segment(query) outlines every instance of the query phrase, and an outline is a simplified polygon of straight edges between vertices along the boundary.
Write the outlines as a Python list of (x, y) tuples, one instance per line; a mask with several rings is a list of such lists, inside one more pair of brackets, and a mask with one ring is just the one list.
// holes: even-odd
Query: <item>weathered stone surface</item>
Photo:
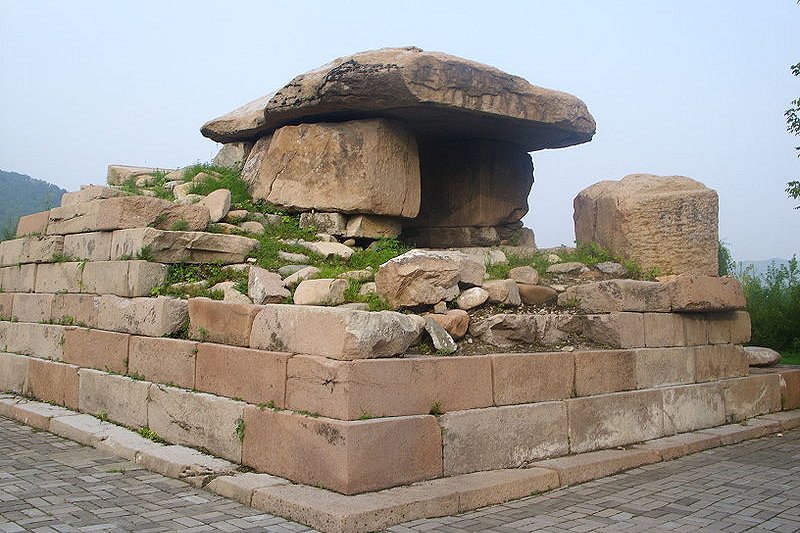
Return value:
[(87, 233), (68, 235), (64, 236), (63, 252), (66, 256), (75, 258), (79, 260), (96, 261), (109, 261), (111, 258), (112, 232), (92, 232)]
[(193, 205), (178, 205), (171, 201), (144, 196), (126, 196), (92, 201), (87, 203), (51, 209), (46, 233), (56, 235), (100, 231), (105, 231), (152, 226), (161, 229), (170, 229), (175, 224), (181, 221), (185, 222), (188, 230), (204, 230), (209, 222), (208, 210), (204, 207)]
[(57, 325), (27, 323), (19, 322), (13, 323), (3, 322), (3, 328), (0, 332), (0, 351), (10, 352), (54, 360), (60, 360), (63, 356), (64, 334), (66, 327)]
[(281, 478), (267, 474), (253, 473), (248, 472), (216, 477), (204, 488), (209, 491), (234, 500), (249, 506), (251, 505), (253, 493), (257, 490), (276, 486), (287, 485), (291, 482)]
[(227, 189), (218, 189), (208, 194), (204, 199), (197, 203), (198, 206), (202, 206), (208, 209), (209, 213), (210, 222), (219, 222), (225, 217), (230, 209), (231, 201), (231, 192)]
[(724, 424), (726, 420), (725, 401), (722, 384), (714, 383), (691, 385), (677, 387), (663, 388), (664, 416), (665, 434), (682, 433)]
[(200, 486), (219, 475), (231, 475), (234, 471), (236, 466), (228, 461), (202, 453), (197, 450), (177, 445), (148, 447), (139, 451), (135, 458), (136, 463), (146, 469), (174, 479), (182, 479), (190, 483), (195, 482)]
[(724, 389), (726, 418), (730, 422), (737, 422), (763, 414), (781, 410), (781, 381), (780, 376), (773, 374), (763, 374), (722, 381), (722, 385)]
[(633, 446), (638, 450), (645, 450), (657, 452), (661, 457), (662, 460), (667, 461), (702, 451), (720, 446), (722, 444), (721, 440), (718, 436), (699, 433), (685, 433), (657, 439)]
[(424, 250), (416, 250), (407, 252), (384, 263), (376, 273), (375, 280), (378, 293), (385, 297), (393, 307), (414, 306), (424, 304), (434, 304), (444, 300), (450, 301), (459, 295), (459, 284), (480, 286), (486, 269), (484, 265), (471, 259), (465, 254), (459, 252)]
[(574, 202), (574, 215), (576, 240), (583, 243), (596, 242), (615, 255), (638, 261), (645, 268), (657, 268), (663, 273), (690, 273), (716, 276), (718, 271), (718, 198), (716, 192), (689, 178), (680, 176), (663, 177), (644, 174), (628, 175), (619, 181), (602, 181), (580, 192)]
[(324, 418), (313, 418), (285, 411), (262, 410), (249, 405), (245, 410), (245, 430), (242, 463), (300, 483), (320, 486), (346, 494), (354, 494), (439, 477), (442, 473), (441, 442), (440, 430), (435, 417), (428, 415), (354, 421), (340, 421)]
[(168, 269), (166, 265), (140, 260), (133, 260), (129, 261), (92, 261), (84, 264), (81, 281), (81, 292), (100, 294), (113, 294), (118, 296), (133, 297), (150, 296), (154, 288), (163, 284), (167, 278)]
[(706, 315), (708, 319), (707, 324), (708, 344), (721, 344), (728, 343), (741, 344), (749, 341), (751, 334), (751, 323), (749, 315), (746, 311), (732, 311), (734, 312), (710, 313)]
[(147, 406), (148, 402), (148, 395), (151, 384), (143, 381), (135, 381), (126, 377), (109, 374), (95, 370), (83, 368), (79, 371), (80, 383), (79, 407), (82, 412), (94, 415), (105, 413), (110, 420), (134, 428), (148, 426)]
[(198, 346), (196, 361), (196, 378), (195, 389), (232, 398), (241, 398), (251, 404), (272, 404), (279, 408), (283, 408), (286, 386), (286, 369), (290, 354), (265, 351), (207, 343), (202, 343)]
[(476, 226), (442, 227), (420, 227), (405, 225), (403, 232), (403, 238), (418, 247), (439, 248), (484, 247), (496, 246), (501, 243), (497, 228), (491, 226), (487, 227)]
[(339, 305), (345, 301), (345, 293), (349, 286), (348, 280), (340, 279), (314, 279), (302, 281), (296, 288), (293, 299), (294, 303), (298, 305)]
[(195, 389), (195, 357), (198, 350), (198, 343), (179, 339), (155, 338), (136, 336), (131, 336), (129, 345), (128, 370), (129, 375), (137, 375), (151, 382), (168, 383), (188, 389)]
[(190, 325), (189, 330), (190, 338), (204, 342), (212, 342), (237, 346), (248, 346), (250, 342), (251, 330), (255, 317), (263, 307), (250, 304), (236, 304), (217, 301), (207, 298), (191, 298), (188, 304), (188, 312)]
[(452, 309), (443, 314), (431, 314), (426, 316), (435, 321), (444, 328), (447, 332), (454, 340), (458, 340), (464, 337), (468, 329), (470, 318), (468, 313), (461, 309)]
[(624, 279), (615, 279), (572, 286), (558, 296), (559, 304), (564, 305), (571, 303), (583, 311), (594, 313), (599, 313), (615, 311), (662, 312), (670, 312), (670, 296), (667, 286), (661, 283)]
[(569, 416), (570, 452), (581, 453), (599, 449), (625, 445), (664, 436), (664, 415), (662, 405), (662, 392), (658, 390), (624, 392), (566, 400)]
[(253, 145), (253, 142), (232, 142), (224, 144), (212, 161), (213, 164), (225, 167), (241, 169)]
[(622, 471), (657, 462), (662, 459), (657, 451), (644, 449), (628, 449), (626, 450), (602, 450), (559, 458), (550, 459), (534, 463), (534, 466), (558, 471), (561, 486), (569, 486), (612, 475)]
[(345, 237), (374, 239), (387, 238), (394, 238), (400, 235), (402, 228), (400, 220), (396, 218), (372, 216), (370, 215), (357, 215), (349, 218), (347, 224), (345, 232)]
[(550, 274), (561, 275), (570, 275), (575, 276), (589, 271), (589, 268), (585, 264), (578, 262), (567, 262), (563, 263), (559, 262), (551, 265), (547, 268), (546, 272)]
[(675, 347), (673, 348), (645, 348), (634, 350), (636, 358), (636, 388), (644, 389), (672, 385), (691, 383), (695, 382), (695, 352), (693, 348)]
[(281, 303), (292, 294), (287, 290), (283, 281), (279, 275), (262, 268), (255, 266), (251, 266), (248, 275), (248, 295), (253, 301), (253, 303), (260, 305), (266, 303)]
[(283, 280), (286, 287), (292, 288), (297, 286), (303, 281), (316, 278), (321, 272), (321, 270), (312, 266), (305, 267), (297, 265), (301, 267), (293, 273), (289, 275)]
[(123, 374), (128, 373), (129, 347), (130, 335), (121, 333), (80, 328), (67, 329), (64, 335), (64, 350), (63, 357), (64, 361), (80, 366)]
[(460, 309), (465, 310), (472, 309), (481, 305), (487, 301), (489, 297), (489, 293), (486, 289), (479, 287), (472, 287), (467, 289), (460, 294), (456, 300), (456, 302)]
[[(0, 392), (8, 392), (12, 393), (23, 394), (25, 390), (30, 358), (20, 355), (0, 351)], [(0, 323), (0, 348), (4, 345), (5, 341), (2, 337), (5, 331), (4, 326)]]
[(187, 302), (179, 299), (161, 296), (154, 298), (123, 298), (112, 295), (103, 295), (100, 299), (98, 314), (97, 327), (101, 329), (154, 337), (159, 337), (173, 335), (185, 327), (188, 316)]
[(338, 117), (347, 117), (357, 112), (393, 117), (406, 122), (423, 140), (453, 137), (499, 139), (518, 144), (527, 151), (567, 146), (589, 141), (595, 130), (594, 121), (582, 101), (567, 94), (534, 86), (522, 79), (489, 66), (438, 52), (426, 52), (414, 47), (373, 50), (335, 59), (324, 66), (297, 77), (275, 93), (264, 97), (205, 124), (201, 130), (204, 135), (219, 142), (251, 139), (285, 124), (327, 114)]
[(539, 341), (537, 316), (531, 315), (496, 314), (481, 320), (472, 322), (469, 329), (471, 336), (479, 337), (485, 342), (503, 348), (508, 348), (518, 343), (533, 344)]
[(431, 339), (434, 349), (439, 353), (451, 354), (457, 350), (457, 345), (449, 334), (439, 323), (428, 316), (424, 317), (425, 322), (425, 330)]
[(237, 434), (237, 426), (242, 427), (245, 403), (203, 393), (192, 392), (162, 385), (155, 384), (150, 388), (148, 410), (148, 423), (150, 428), (160, 436), (169, 442), (205, 448), (213, 455), (236, 462), (241, 462), (242, 452), (242, 441)]
[(766, 368), (754, 367), (750, 367), (751, 374), (773, 374), (779, 376), (781, 387), (781, 405), (783, 410), (792, 410), (800, 408), (800, 367), (792, 365), (780, 365)]
[(116, 260), (125, 257), (135, 257), (145, 251), (151, 260), (163, 263), (200, 263), (213, 262), (229, 264), (241, 263), (258, 244), (257, 240), (239, 236), (200, 232), (166, 231), (143, 227), (134, 229), (119, 230), (114, 232), (111, 248), (111, 257)]
[(123, 196), (128, 196), (128, 193), (121, 190), (103, 186), (90, 185), (81, 188), (79, 191), (69, 192), (63, 194), (60, 205), (61, 207), (65, 207), (88, 202), (94, 200), (111, 198)]
[(300, 217), (300, 227), (306, 228), (314, 226), (318, 231), (332, 235), (345, 235), (347, 224), (347, 217), (341, 213), (333, 212), (303, 212)]
[[(13, 314), (9, 305), (7, 318), (22, 322), (31, 322), (35, 323), (44, 322), (49, 322), (52, 317), (52, 306), (56, 295), (50, 294), (28, 293), (20, 293), (14, 299)], [(4, 314), (0, 311), (0, 315)]]
[(34, 292), (36, 281), (37, 264), (27, 264), (0, 268), (0, 288), (8, 292)]
[(481, 287), (488, 292), (488, 301), (491, 303), (497, 303), (512, 306), (517, 306), (521, 305), (521, 300), (517, 284), (513, 280), (508, 279), (504, 280), (494, 280), (485, 282)]
[(73, 417), (77, 414), (65, 408), (34, 401), (22, 400), (15, 398), (0, 398), (0, 414), (9, 418), (15, 419), (24, 424), (40, 430), (48, 431), (52, 419), (63, 417)]
[(41, 263), (50, 262), (54, 256), (62, 254), (64, 247), (64, 241), (63, 237), (57, 236), (29, 236), (16, 239), (8, 240), (0, 242), (0, 266), (6, 266), (30, 263)]
[(742, 347), (729, 344), (710, 346), (699, 346), (694, 349), (695, 359), (695, 378), (697, 382), (715, 381), (721, 379), (744, 376), (748, 375), (748, 364), (746, 355)]
[(543, 352), (541, 353), (497, 355), (491, 356), (494, 397), (495, 405), (521, 404), (565, 399), (573, 396), (574, 370), (574, 354), (559, 352)]
[(314, 252), (321, 255), (326, 258), (335, 257), (339, 257), (346, 260), (350, 258), (354, 253), (353, 249), (343, 244), (335, 242), (307, 242), (302, 240), (297, 242), (297, 244)]
[(336, 419), (355, 420), (365, 416), (376, 417), (427, 414), (438, 404), (437, 409), (441, 412), (492, 406), (491, 360), (485, 356), (412, 358), (348, 361), (338, 361), (316, 356), (296, 355), (289, 360), (286, 396), (287, 408), (317, 413)]
[(36, 274), (35, 292), (42, 293), (58, 293), (62, 292), (75, 293), (82, 292), (83, 287), (82, 282), (84, 263), (74, 262), (61, 262), (63, 263), (43, 264), (37, 265)]
[(537, 305), (556, 300), (558, 293), (557, 291), (549, 287), (538, 285), (532, 285), (522, 284), (517, 282), (517, 287), (520, 297), (521, 303), (528, 305)]
[(21, 216), (18, 223), (16, 234), (19, 237), (36, 233), (45, 235), (48, 222), (49, 222), (49, 210), (42, 212)]
[(530, 405), (508, 406), (452, 412), (439, 417), (439, 423), (442, 428), (444, 475), (453, 475), (486, 470), (523, 467), (534, 461), (567, 454), (569, 450), (567, 431), (567, 410), (564, 402), (542, 402)]
[(420, 168), (416, 139), (399, 123), (382, 119), (368, 119), (334, 123), (311, 123), (282, 127), (275, 131), (269, 144), (255, 147), (253, 151), (267, 149), (267, 154), (261, 156), (260, 166), (246, 164), (241, 177), (249, 184), (252, 197), (290, 208), (410, 217), (418, 215), (420, 198)]
[(631, 351), (604, 350), (596, 351), (579, 351), (574, 353), (575, 361), (575, 396), (587, 396), (636, 389), (636, 377), (637, 363), (635, 353)]
[(749, 346), (744, 348), (747, 358), (748, 364), (751, 366), (768, 366), (776, 364), (780, 361), (781, 357), (780, 353), (769, 348), (763, 347)]
[(231, 281), (224, 281), (226, 282), (221, 282), (214, 285), (209, 288), (210, 291), (219, 291), (223, 293), (223, 302), (241, 304), (250, 304), (254, 302), (246, 295), (240, 292), (237, 288), (237, 282)]
[(294, 352), (323, 356), (344, 360), (391, 356), (402, 353), (420, 336), (422, 325), (408, 316), (390, 311), (372, 312), (313, 306), (269, 304), (264, 306), (255, 318), (250, 339), (250, 347), (259, 349)]
[(645, 345), (647, 347), (659, 347), (682, 346), (686, 345), (685, 329), (682, 315), (675, 313), (643, 313)]
[(716, 311), (727, 311), (745, 309), (746, 302), (741, 284), (736, 278), (697, 275), (691, 274), (681, 274), (667, 284), (670, 296), (672, 310), (684, 312), (691, 311), (699, 312)]
[(52, 304), (52, 320), (61, 323), (69, 323), (80, 326), (97, 326), (98, 322), (98, 314), (100, 303), (100, 297), (92, 295), (80, 294), (55, 294)]
[(163, 170), (172, 170), (170, 169), (162, 169), (146, 167), (140, 167), (120, 165), (109, 165), (107, 171), (107, 183), (110, 185), (121, 185), (132, 178), (137, 178), (146, 175), (150, 175)]
[(613, 312), (608, 314), (588, 315), (577, 316), (564, 326), (564, 330), (581, 334), (589, 340), (615, 348), (645, 347), (645, 342), (643, 313)]
[(78, 409), (79, 399), (79, 379), (77, 366), (64, 364), (30, 357), (28, 364), (28, 370), (25, 394), (46, 402), (54, 403), (72, 409)]
[(519, 266), (511, 269), (508, 274), (508, 278), (513, 280), (519, 284), (532, 285), (537, 285), (540, 277), (538, 271), (532, 267), (528, 266)]
[(12, 293), (4, 293), (0, 292), (0, 320), (11, 320), (13, 313), (13, 303), (16, 296)]

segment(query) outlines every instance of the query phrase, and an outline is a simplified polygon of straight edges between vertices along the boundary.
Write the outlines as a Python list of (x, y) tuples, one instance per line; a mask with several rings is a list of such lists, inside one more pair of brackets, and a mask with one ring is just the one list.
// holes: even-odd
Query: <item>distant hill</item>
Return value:
[(29, 176), (13, 172), (0, 170), (0, 240), (11, 237), (15, 233), (18, 220), (21, 216), (46, 210), (52, 207), (60, 205), (61, 197), (66, 191), (55, 185)]
[(756, 261), (745, 260), (736, 262), (735, 272), (745, 272), (752, 268), (752, 275), (763, 278), (769, 267), (773, 265), (778, 268), (789, 263), (788, 259), (773, 258), (772, 259)]

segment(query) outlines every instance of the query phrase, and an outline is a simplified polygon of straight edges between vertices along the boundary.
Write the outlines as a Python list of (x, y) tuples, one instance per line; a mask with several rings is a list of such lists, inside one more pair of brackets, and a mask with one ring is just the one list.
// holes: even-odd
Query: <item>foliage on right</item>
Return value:
[[(800, 136), (800, 98), (790, 101), (790, 107), (785, 113), (787, 124), (787, 130), (795, 135)], [(788, 182), (786, 190), (789, 197), (800, 200), (800, 181), (795, 180)], [(794, 76), (800, 76), (800, 62), (791, 66), (791, 71)], [(797, 157), (800, 157), (800, 145), (794, 148), (799, 152)], [(800, 204), (794, 208), (800, 210)]]

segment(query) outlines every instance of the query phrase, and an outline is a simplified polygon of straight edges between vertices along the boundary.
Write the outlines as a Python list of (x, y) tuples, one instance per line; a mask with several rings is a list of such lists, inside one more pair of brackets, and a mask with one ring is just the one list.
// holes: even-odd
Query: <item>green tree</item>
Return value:
[[(790, 107), (785, 113), (787, 124), (787, 130), (792, 134), (800, 136), (800, 98), (794, 100), (790, 103)], [(800, 181), (795, 180), (788, 182), (786, 191), (790, 198), (796, 199), (800, 200)], [(800, 77), (800, 62), (790, 67), (792, 74)], [(794, 148), (799, 152), (797, 157), (800, 157), (800, 145)], [(800, 210), (800, 204), (794, 208)]]

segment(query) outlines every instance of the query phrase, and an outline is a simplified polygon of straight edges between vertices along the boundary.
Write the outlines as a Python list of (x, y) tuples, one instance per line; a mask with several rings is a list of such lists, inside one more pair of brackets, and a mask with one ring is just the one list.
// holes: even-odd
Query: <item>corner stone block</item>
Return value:
[(148, 394), (151, 384), (147, 382), (133, 380), (127, 377), (114, 375), (95, 370), (83, 368), (79, 372), (80, 383), (79, 408), (81, 412), (96, 415), (100, 413), (106, 413), (109, 419), (129, 427), (136, 428), (148, 426)]
[(5, 339), (5, 351), (48, 359), (61, 359), (63, 356), (64, 334), (66, 327), (55, 325), (28, 323), (17, 322), (19, 323), (7, 323), (7, 339)]
[(736, 379), (726, 380), (722, 382), (724, 389), (726, 417), (729, 422), (737, 422), (763, 414), (781, 411), (781, 381), (780, 376), (773, 374), (761, 374)]
[(566, 400), (569, 416), (570, 449), (572, 453), (578, 453), (630, 444), (664, 436), (664, 424), (662, 391), (658, 390), (624, 392)]
[(648, 348), (638, 349), (634, 351), (636, 359), (636, 388), (645, 389), (673, 385), (695, 383), (695, 349), (690, 347), (674, 347), (672, 348)]
[(83, 270), (86, 263), (76, 262), (61, 262), (63, 263), (39, 264), (36, 273), (35, 292), (44, 293), (78, 293), (82, 292), (82, 284)]
[(4, 293), (0, 292), (0, 320), (10, 320), (13, 315), (13, 304), (15, 296), (13, 293)]
[(729, 344), (721, 344), (710, 346), (699, 346), (694, 348), (695, 358), (695, 378), (697, 382), (715, 381), (720, 379), (747, 376), (749, 368), (746, 353), (740, 346)]
[(569, 453), (567, 410), (564, 402), (543, 402), (534, 404), (498, 407), (452, 412), (438, 418), (442, 431), (444, 476), (487, 470), (523, 467), (534, 461)]
[(165, 265), (143, 261), (98, 261), (86, 263), (83, 274), (83, 292), (98, 294), (112, 294), (124, 297), (136, 297), (149, 296), (154, 288), (164, 283), (168, 269)]
[(245, 435), (249, 428), (242, 423), (245, 403), (203, 393), (192, 392), (161, 385), (153, 384), (149, 393), (148, 419), (149, 427), (161, 437), (173, 443), (205, 448), (212, 454), (238, 463), (242, 461), (242, 441), (237, 433), (237, 427), (244, 428)]
[(787, 368), (785, 369), (781, 368), (776, 371), (781, 380), (781, 404), (783, 410), (800, 409), (800, 368)]
[(191, 298), (188, 303), (188, 310), (190, 323), (189, 334), (190, 338), (203, 342), (208, 342), (238, 346), (249, 346), (253, 321), (263, 307), (255, 305), (231, 303), (213, 300), (208, 298)]
[(191, 389), (195, 388), (195, 360), (198, 349), (198, 342), (176, 339), (131, 336), (129, 347), (128, 374), (133, 375), (144, 376), (148, 381), (162, 383), (170, 383), (180, 387)]
[(63, 360), (67, 362), (78, 366), (124, 374), (128, 373), (129, 345), (130, 335), (121, 333), (80, 328), (74, 328), (66, 331), (65, 336)]
[(80, 260), (95, 261), (109, 261), (111, 258), (111, 252), (112, 232), (92, 232), (79, 234), (67, 235), (63, 238), (63, 253), (67, 256), (75, 257)]
[(486, 356), (412, 358), (339, 361), (317, 356), (296, 355), (289, 360), (286, 398), (287, 408), (318, 413), (333, 419), (354, 420), (364, 416), (378, 417), (428, 414), (435, 404), (441, 412), (492, 406), (491, 360)]
[[(271, 401), (278, 408), (285, 407), (287, 363), (289, 359), (289, 354), (207, 343), (200, 343), (197, 347), (195, 388), (202, 391), (231, 398), (241, 398), (248, 403), (257, 404), (267, 404)], [(313, 409), (306, 409), (310, 411), (317, 411)]]
[(501, 354), (491, 356), (494, 399), (495, 406), (519, 404), (565, 399), (573, 396), (574, 370), (574, 355), (566, 352), (551, 352), (553, 353)]
[(664, 414), (665, 434), (669, 435), (688, 432), (724, 424), (726, 419), (723, 389), (719, 382), (713, 383), (672, 387), (663, 389), (664, 401)]
[(576, 317), (575, 321), (567, 328), (583, 335), (589, 340), (615, 348), (636, 348), (645, 346), (644, 325), (643, 313), (619, 312), (613, 312), (608, 314), (587, 315)]
[(100, 301), (100, 297), (94, 295), (76, 294), (55, 294), (52, 305), (52, 319), (57, 322), (68, 323), (73, 323), (79, 326), (92, 326), (97, 327)]
[(33, 264), (22, 265), (0, 268), (0, 288), (7, 292), (34, 292), (36, 281), (37, 268), (41, 265)]
[(736, 278), (697, 275), (693, 274), (681, 274), (668, 284), (672, 311), (690, 312), (728, 311), (744, 309), (746, 305), (744, 293), (740, 282)]
[(13, 316), (15, 320), (22, 322), (31, 322), (35, 323), (44, 322), (49, 322), (52, 318), (52, 308), (55, 295), (51, 294), (27, 293), (20, 293), (14, 299)]
[(662, 347), (685, 346), (686, 342), (684, 328), (683, 318), (680, 314), (666, 313), (644, 313), (644, 325), (645, 347)]
[(19, 218), (16, 235), (21, 236), (37, 233), (43, 235), (46, 231), (49, 219), (49, 211), (50, 210), (23, 216)]
[(442, 450), (440, 429), (435, 417), (429, 415), (385, 418), (360, 421), (340, 421), (324, 418), (314, 418), (286, 411), (261, 410), (249, 405), (245, 410), (245, 432), (242, 464), (300, 483), (319, 486), (345, 494), (356, 494), (438, 477), (442, 475)]
[(636, 389), (636, 357), (634, 351), (614, 351), (601, 350), (585, 352), (575, 352), (575, 396), (587, 396)]
[[(6, 392), (19, 394), (23, 394), (26, 389), (26, 382), (30, 358), (20, 355), (8, 353), (0, 352), (0, 392)], [(4, 343), (3, 338), (3, 323), (0, 323), (0, 346)]]
[(36, 398), (42, 401), (54, 403), (75, 410), (79, 407), (79, 379), (77, 366), (34, 358), (30, 358), (28, 368), (28, 379), (25, 394)]
[(174, 298), (161, 296), (154, 298), (124, 298), (111, 295), (103, 295), (100, 299), (98, 318), (98, 328), (111, 331), (154, 337), (162, 337), (175, 334), (185, 327), (188, 317), (188, 305), (186, 301)]

